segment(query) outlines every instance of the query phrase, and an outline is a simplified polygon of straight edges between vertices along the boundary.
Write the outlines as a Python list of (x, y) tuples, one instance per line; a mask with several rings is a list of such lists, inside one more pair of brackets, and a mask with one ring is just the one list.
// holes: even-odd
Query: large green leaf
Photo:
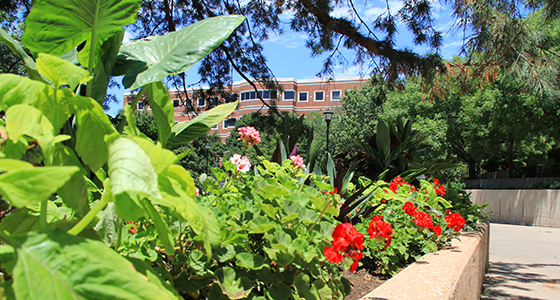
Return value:
[(20, 208), (29, 205), (35, 204), (47, 199), (68, 181), (72, 175), (78, 172), (78, 167), (46, 167), (26, 168), (9, 171), (0, 175), (0, 193), (4, 199), (12, 205)]
[(150, 158), (139, 145), (129, 138), (121, 137), (113, 142), (109, 148), (109, 157), (108, 161), (109, 171), (109, 176), (111, 179), (112, 192), (115, 198), (115, 204), (118, 214), (126, 220), (134, 220), (141, 216), (143, 211), (140, 201), (143, 196), (149, 196), (153, 199), (160, 199), (161, 195), (158, 186), (158, 176), (150, 162)]
[(376, 137), (377, 147), (384, 161), (388, 164), (390, 162), (388, 162), (390, 151), (391, 142), (389, 130), (383, 121), (379, 120), (377, 128), (377, 133)]
[(10, 139), (15, 143), (23, 136), (26, 135), (36, 139), (40, 145), (44, 153), (50, 151), (54, 139), (53, 130), (54, 130), (52, 125), (46, 117), (37, 109), (25, 104), (18, 104), (10, 107), (6, 112), (6, 130)]
[(28, 74), (31, 79), (42, 80), (36, 68), (34, 60), (25, 52), (20, 42), (15, 40), (11, 37), (9, 33), (0, 28), (0, 42), (1, 42), (13, 51), (13, 53), (17, 55), (24, 63), (27, 69)]
[(172, 129), (174, 136), (169, 141), (167, 146), (170, 147), (176, 146), (193, 140), (200, 136), (205, 134), (213, 127), (219, 123), (228, 116), (236, 109), (238, 102), (236, 102), (220, 105), (208, 111), (207, 111), (188, 122), (182, 122), (174, 125)]
[(57, 89), (63, 85), (68, 85), (71, 90), (75, 90), (78, 84), (86, 83), (90, 78), (88, 71), (75, 65), (68, 61), (52, 55), (40, 53), (37, 59), (37, 69), (43, 76), (51, 82), (53, 86)]
[(56, 90), (51, 87), (48, 91), (47, 97), (43, 99), (40, 99), (33, 105), (38, 109), (44, 114), (53, 126), (53, 133), (59, 133), (61, 129), (68, 119), (72, 114), (72, 106), (68, 102), (68, 98), (74, 98), (74, 93), (67, 88)]
[(167, 89), (161, 81), (151, 83), (145, 86), (145, 94), (154, 116), (158, 132), (158, 139), (163, 145), (165, 147), (172, 134), (171, 131), (171, 127), (174, 123), (174, 108), (172, 99)]
[(154, 144), (150, 141), (144, 138), (133, 137), (132, 139), (150, 156), (151, 162), (154, 167), (157, 174), (161, 173), (165, 170), (171, 165), (178, 161), (177, 157), (172, 151), (162, 148), (160, 143)]
[(24, 77), (11, 74), (0, 74), (0, 110), (5, 111), (10, 107), (17, 104), (27, 104), (32, 105), (41, 100), (45, 100), (49, 92), (49, 87), (47, 84)]
[(227, 15), (218, 17), (207, 19), (191, 25), (178, 31), (169, 33), (163, 36), (148, 37), (142, 40), (130, 42), (122, 46), (120, 59), (128, 60), (135, 65), (139, 62), (144, 62), (148, 69), (133, 67), (128, 69), (123, 80), (123, 85), (128, 89), (133, 90), (150, 83), (163, 80), (166, 76), (180, 73), (185, 71), (217, 47), (244, 21), (244, 17), (237, 15)]
[(86, 45), (80, 52), (78, 56), (82, 65), (91, 68), (95, 63), (89, 64), (89, 56), (92, 43), (98, 54), (103, 42), (113, 35), (122, 31), (122, 27), (135, 22), (141, 0), (59, 0), (55, 1), (39, 0), (33, 2), (32, 9), (26, 19), (26, 29), (21, 41), (34, 53), (46, 53), (58, 56), (69, 52), (85, 41)]
[(75, 105), (77, 126), (76, 141), (76, 150), (83, 162), (90, 167), (92, 171), (96, 171), (107, 162), (108, 156), (108, 152), (106, 144), (104, 140), (105, 135), (116, 133), (116, 131), (103, 109), (95, 100), (86, 97), (76, 96), (72, 100)]
[(34, 233), (24, 236), (10, 237), (10, 243), (16, 248), (17, 260), (13, 270), (14, 284), (14, 289), (17, 299), (108, 299), (179, 299), (179, 297), (162, 286), (147, 280), (145, 276), (137, 272), (130, 262), (99, 241), (88, 240), (80, 237), (72, 236), (60, 230), (56, 230), (43, 233)]
[(99, 55), (100, 59), (95, 67), (95, 77), (91, 83), (91, 87), (87, 87), (92, 89), (92, 98), (96, 100), (101, 105), (104, 103), (110, 78), (112, 74), (114, 64), (121, 46), (124, 35), (124, 30), (122, 30), (111, 37), (102, 44)]

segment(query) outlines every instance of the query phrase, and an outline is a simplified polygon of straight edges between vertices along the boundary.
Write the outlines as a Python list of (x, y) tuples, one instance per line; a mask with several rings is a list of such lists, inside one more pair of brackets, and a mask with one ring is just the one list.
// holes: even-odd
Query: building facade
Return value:
[[(233, 82), (229, 88), (229, 96), (222, 100), (217, 97), (205, 98), (193, 98), (195, 90), (188, 90), (188, 100), (182, 101), (173, 90), (170, 90), (175, 110), (175, 122), (190, 121), (195, 115), (194, 111), (216, 106), (219, 103), (225, 103), (239, 100), (239, 104), (236, 110), (227, 118), (211, 130), (223, 138), (227, 137), (239, 119), (244, 115), (252, 112), (259, 111), (266, 113), (268, 109), (259, 99), (259, 95), (268, 103), (274, 101), (278, 110), (290, 112), (305, 116), (311, 112), (322, 112), (341, 105), (340, 99), (345, 95), (346, 91), (356, 88), (361, 89), (361, 86), (367, 82), (368, 77), (350, 77), (330, 80), (315, 79), (299, 80), (291, 78), (281, 78), (277, 79), (283, 90), (283, 92), (269, 91), (261, 87), (256, 91), (250, 84), (244, 81)], [(132, 103), (133, 95), (125, 93), (124, 100), (124, 105)], [(142, 102), (138, 102), (138, 110), (151, 109)]]

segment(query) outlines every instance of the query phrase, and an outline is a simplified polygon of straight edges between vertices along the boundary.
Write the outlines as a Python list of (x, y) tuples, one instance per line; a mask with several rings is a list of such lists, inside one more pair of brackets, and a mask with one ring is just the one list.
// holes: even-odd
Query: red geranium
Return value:
[(453, 228), (456, 232), (459, 232), (463, 226), (464, 226), (465, 222), (464, 218), (458, 213), (453, 213), (446, 216), (445, 219), (447, 223), (447, 227), (449, 228), (449, 227)]
[(368, 232), (370, 235), (371, 240), (375, 238), (378, 239), (386, 239), (386, 245), (385, 249), (390, 245), (392, 238), (392, 232), (393, 234), (392, 226), (382, 220), (383, 216), (374, 216), (369, 224)]
[(343, 223), (336, 226), (332, 234), (333, 240), (332, 246), (324, 248), (324, 253), (328, 261), (335, 263), (339, 263), (343, 260), (345, 256), (349, 257), (354, 260), (351, 269), (352, 273), (357, 268), (358, 262), (363, 256), (359, 250), (364, 250), (363, 239), (364, 241), (364, 235), (356, 230), (351, 223)]
[(433, 227), (433, 230), (435, 234), (439, 236), (441, 234), (442, 230), (440, 226), (438, 225), (437, 225)]
[(420, 226), (423, 228), (425, 228), (432, 229), (434, 225), (433, 225), (431, 216), (427, 213), (416, 211), (413, 216), (415, 218), (414, 221), (415, 224)]
[(412, 216), (416, 210), (417, 208), (412, 202), (408, 201), (403, 205), (402, 210), (404, 210), (407, 214)]

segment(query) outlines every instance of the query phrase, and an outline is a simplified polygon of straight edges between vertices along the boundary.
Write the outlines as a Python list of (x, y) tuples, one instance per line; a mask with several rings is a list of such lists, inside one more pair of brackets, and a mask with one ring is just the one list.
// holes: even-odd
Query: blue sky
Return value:
[[(264, 50), (264, 54), (268, 60), (268, 65), (276, 77), (282, 78), (291, 77), (298, 79), (316, 78), (316, 74), (321, 70), (323, 62), (331, 53), (326, 53), (316, 57), (311, 57), (311, 51), (304, 46), (308, 35), (291, 31), (287, 25), (283, 35), (270, 34), (269, 40), (262, 43)], [(435, 27), (443, 33), (444, 39), (440, 54), (446, 59), (450, 59), (459, 52), (462, 45), (463, 32), (452, 27), (454, 20), (451, 15), (451, 10), (436, 0), (431, 3), (434, 8)], [(386, 10), (386, 1), (377, 0), (371, 1), (364, 0), (355, 2), (356, 8), (364, 21), (369, 23)], [(354, 57), (353, 51), (341, 50), (349, 64), (347, 68), (335, 67), (335, 77), (360, 76), (369, 73), (370, 69), (358, 67), (352, 64)], [(397, 37), (397, 48), (408, 47), (421, 54), (427, 53), (427, 48), (413, 45), (412, 36), (403, 25), (399, 23)], [(108, 113), (114, 116), (122, 107), (123, 95), (125, 91), (121, 89), (112, 91), (119, 98), (119, 103), (112, 104)], [(199, 77), (197, 75), (198, 63), (187, 72), (187, 80), (193, 83), (198, 81)], [(335, 9), (334, 16), (351, 16), (353, 11), (348, 7), (342, 6)], [(389, 0), (389, 5), (394, 15), (400, 9), (401, 1)], [(280, 16), (282, 20), (289, 21), (289, 15)], [(234, 81), (241, 80), (240, 75), (234, 74)]]

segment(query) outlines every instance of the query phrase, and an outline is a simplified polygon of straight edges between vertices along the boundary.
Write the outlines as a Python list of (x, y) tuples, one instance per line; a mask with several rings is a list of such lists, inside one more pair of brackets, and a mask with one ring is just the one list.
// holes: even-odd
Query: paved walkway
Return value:
[(550, 228), (500, 224), (492, 223), (490, 227), (490, 266), (482, 293), (482, 299), (542, 300), (560, 300), (560, 228)]

